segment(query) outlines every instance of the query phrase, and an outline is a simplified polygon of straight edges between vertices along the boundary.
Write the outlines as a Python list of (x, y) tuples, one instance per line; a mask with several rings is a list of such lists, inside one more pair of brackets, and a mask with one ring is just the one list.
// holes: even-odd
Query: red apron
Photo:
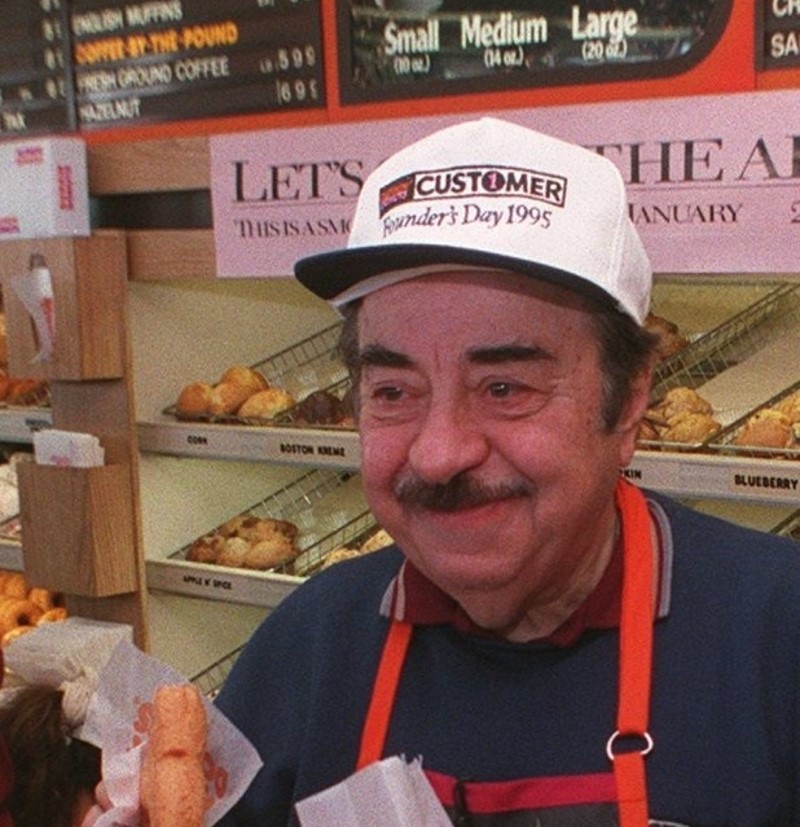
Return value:
[[(620, 827), (647, 827), (648, 815), (644, 757), (651, 751), (653, 743), (648, 731), (650, 686), (651, 682), (653, 621), (654, 614), (653, 575), (654, 560), (649, 512), (642, 492), (623, 480), (617, 484), (616, 499), (622, 525), (623, 583), (620, 631), (620, 678), (616, 729), (609, 738), (606, 751), (613, 766)], [(408, 622), (392, 621), (380, 661), (363, 731), (357, 769), (382, 758), (394, 701), (413, 628)], [(618, 747), (619, 738), (631, 738), (645, 744), (642, 750), (624, 750)]]

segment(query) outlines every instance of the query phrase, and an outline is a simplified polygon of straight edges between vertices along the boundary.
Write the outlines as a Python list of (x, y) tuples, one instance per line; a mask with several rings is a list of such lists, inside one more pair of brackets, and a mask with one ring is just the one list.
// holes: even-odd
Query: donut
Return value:
[(392, 537), (386, 530), (381, 528), (369, 537), (361, 544), (360, 549), (362, 553), (368, 553), (390, 545), (394, 542)]
[(238, 411), (238, 416), (245, 418), (270, 419), (292, 407), (295, 403), (294, 397), (288, 392), (280, 388), (270, 388), (252, 395), (242, 404)]
[(217, 565), (236, 568), (241, 568), (244, 564), (245, 557), (250, 548), (250, 543), (242, 537), (230, 537), (225, 539), (215, 561)]
[(225, 381), (214, 386), (211, 393), (209, 408), (210, 413), (217, 415), (230, 415), (235, 413), (245, 401), (254, 394), (249, 386), (243, 386), (235, 382)]
[(27, 598), (44, 612), (47, 612), (55, 607), (54, 596), (49, 589), (37, 587), (33, 587), (28, 591)]
[(248, 547), (242, 558), (242, 567), (247, 569), (264, 570), (283, 565), (295, 559), (299, 555), (299, 550), (289, 538), (281, 534), (275, 534), (272, 539), (258, 541)]
[(204, 564), (215, 563), (220, 552), (224, 545), (225, 540), (221, 535), (209, 534), (197, 539), (189, 547), (186, 554), (186, 559), (190, 561)]
[(767, 408), (759, 411), (749, 418), (740, 432), (735, 439), (735, 444), (742, 446), (755, 446), (779, 449), (791, 447), (793, 440), (792, 423), (786, 415), (777, 410)]
[(3, 583), (2, 594), (13, 597), (20, 598), (27, 598), (29, 589), (26, 579), (22, 573), (10, 573), (5, 579)]
[(254, 369), (244, 365), (235, 365), (230, 367), (224, 372), (220, 378), (220, 383), (231, 383), (248, 390), (250, 395), (268, 388), (269, 384), (265, 378), (261, 373)]
[(670, 419), (666, 429), (662, 432), (661, 437), (665, 442), (700, 443), (721, 431), (721, 424), (710, 415), (703, 413), (684, 411), (677, 414)]
[(6, 400), (9, 404), (24, 405), (35, 405), (43, 403), (47, 397), (47, 385), (45, 381), (32, 378), (10, 378), (6, 395)]
[(669, 358), (689, 344), (688, 339), (681, 335), (676, 323), (650, 312), (646, 317), (643, 324), (644, 328), (657, 337), (656, 352), (659, 359), (663, 361)]
[(159, 687), (153, 699), (153, 722), (143, 756), (140, 780), (140, 801), (143, 827), (203, 827), (206, 807), (206, 788), (203, 767), (207, 730), (207, 722), (204, 704), (197, 688), (190, 684), (172, 684)]
[(340, 547), (326, 554), (323, 559), (322, 568), (323, 570), (341, 561), (357, 557), (362, 556), (362, 551), (356, 548)]
[(0, 603), (0, 634), (4, 634), (12, 629), (21, 626), (31, 626), (36, 624), (43, 613), (34, 603), (26, 598), (7, 598)]
[(202, 382), (192, 382), (184, 387), (179, 394), (176, 404), (176, 411), (179, 416), (194, 417), (209, 413), (213, 388), (210, 384)]
[(52, 622), (59, 622), (65, 620), (67, 616), (67, 610), (63, 607), (53, 607), (48, 610), (43, 612), (37, 621), (37, 625)]
[(775, 405), (775, 409), (787, 417), (792, 424), (800, 423), (800, 390), (782, 400)]
[(671, 389), (667, 392), (658, 408), (667, 420), (679, 413), (687, 412), (710, 415), (714, 412), (709, 402), (692, 389), (684, 386), (680, 386)]
[(295, 422), (305, 424), (336, 424), (342, 421), (346, 415), (345, 403), (332, 393), (324, 390), (316, 390), (311, 393), (300, 402), (293, 413)]

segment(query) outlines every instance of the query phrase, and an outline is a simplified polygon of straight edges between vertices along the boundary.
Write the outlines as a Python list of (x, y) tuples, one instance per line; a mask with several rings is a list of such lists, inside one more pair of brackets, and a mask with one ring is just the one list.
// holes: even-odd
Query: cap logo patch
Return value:
[(498, 197), (522, 197), (561, 207), (565, 205), (567, 182), (565, 177), (517, 167), (473, 165), (412, 172), (395, 180), (379, 189), (379, 213), (381, 217), (399, 205), (413, 202), (481, 196)]

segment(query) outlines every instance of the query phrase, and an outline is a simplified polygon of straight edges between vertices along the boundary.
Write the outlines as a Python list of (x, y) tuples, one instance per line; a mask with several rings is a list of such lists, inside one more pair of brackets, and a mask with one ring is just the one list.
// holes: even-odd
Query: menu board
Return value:
[(70, 10), (77, 117), (80, 130), (134, 126), (147, 123), (259, 113), (324, 106), (323, 56), (319, 0), (149, 0), (116, 4), (111, 0), (70, 0)]
[(724, 32), (733, 0), (680, 0), (646, 3), (635, 0), (339, 0), (340, 35), (345, 39), (340, 55), (340, 81), (343, 102), (356, 102), (564, 84), (582, 84), (672, 75), (685, 70), (707, 55)]
[(71, 131), (75, 128), (71, 81), (70, 52), (66, 0), (4, 0), (0, 9), (0, 137), (20, 136), (31, 133)]
[(759, 4), (758, 32), (757, 30), (758, 42), (756, 50), (758, 69), (765, 70), (800, 67), (800, 4), (795, 0), (763, 0)]

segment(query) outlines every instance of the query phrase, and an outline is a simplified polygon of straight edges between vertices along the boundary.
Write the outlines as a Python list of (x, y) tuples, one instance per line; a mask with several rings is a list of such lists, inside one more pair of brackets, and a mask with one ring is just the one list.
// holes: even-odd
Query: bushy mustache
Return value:
[(524, 480), (512, 481), (496, 484), (485, 484), (466, 474), (458, 474), (445, 483), (429, 483), (413, 475), (404, 477), (397, 481), (393, 487), (394, 493), (399, 502), (406, 506), (436, 511), (456, 511), (460, 509), (481, 506), (495, 501), (509, 498), (529, 496), (532, 492), (530, 484)]

